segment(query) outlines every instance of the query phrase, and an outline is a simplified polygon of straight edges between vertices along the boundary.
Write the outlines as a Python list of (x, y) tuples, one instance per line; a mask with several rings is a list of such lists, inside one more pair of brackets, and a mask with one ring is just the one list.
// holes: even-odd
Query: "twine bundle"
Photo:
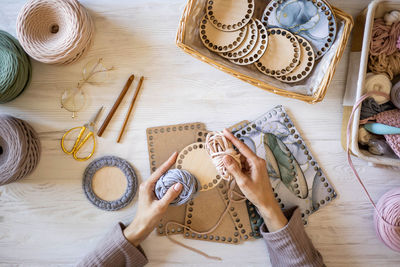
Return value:
[(5, 31), (0, 30), (0, 103), (5, 103), (10, 101), (17, 97), (27, 86), (30, 80), (31, 76), (31, 65), (28, 57), (16, 39)]
[(375, 20), (372, 30), (372, 35), (370, 51), (370, 55), (376, 56), (384, 54), (386, 55), (390, 55), (398, 51), (397, 45), (397, 41), (399, 37), (400, 33), (400, 21), (396, 22), (391, 25), (387, 25), (384, 19), (380, 18)]
[(370, 50), (370, 56), (368, 64), (369, 69), (375, 73), (385, 73), (389, 75), (391, 81), (396, 75), (400, 74), (400, 49), (398, 43), (400, 36), (400, 21), (395, 20), (391, 20), (388, 26), (384, 19), (380, 18), (375, 20), (372, 31), (372, 36)]
[(241, 166), (240, 155), (239, 153), (235, 151), (231, 142), (225, 138), (222, 132), (209, 132), (206, 138), (205, 145), (206, 149), (212, 160), (218, 172), (222, 177), (222, 178), (226, 180), (230, 180), (233, 178), (228, 172), (223, 162), (223, 156), (227, 155), (231, 156), (234, 160), (238, 162), (239, 166)]
[(370, 55), (368, 66), (370, 70), (371, 71), (375, 73), (386, 73), (392, 81), (394, 77), (400, 74), (400, 52), (395, 52), (395, 53), (388, 56), (384, 54), (376, 56)]
[(158, 199), (162, 199), (163, 196), (167, 193), (168, 189), (174, 185), (174, 184), (178, 183), (182, 184), (183, 188), (179, 196), (173, 201), (172, 201), (170, 205), (175, 206), (179, 206), (184, 204), (188, 202), (193, 199), (196, 195), (201, 186), (199, 182), (196, 177), (186, 170), (172, 169), (166, 172), (165, 174), (160, 177), (155, 186), (155, 193)]
[(40, 158), (41, 148), (37, 134), (29, 124), (22, 120), (6, 115), (0, 115), (0, 186), (22, 179), (31, 173), (38, 164)]
[(94, 28), (94, 24), (87, 10), (76, 0), (29, 0), (19, 13), (17, 21), (17, 35), (25, 51), (33, 58), (40, 62), (52, 64), (69, 64), (79, 59), (89, 46), (93, 36)]

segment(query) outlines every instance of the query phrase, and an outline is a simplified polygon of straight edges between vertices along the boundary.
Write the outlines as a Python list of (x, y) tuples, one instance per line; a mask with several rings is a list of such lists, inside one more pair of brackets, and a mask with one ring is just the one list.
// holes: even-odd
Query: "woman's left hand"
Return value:
[(169, 189), (162, 199), (158, 200), (154, 193), (154, 188), (156, 183), (159, 178), (175, 164), (178, 155), (176, 151), (168, 160), (153, 173), (149, 179), (141, 184), (139, 190), (138, 210), (136, 216), (130, 225), (123, 232), (128, 241), (135, 246), (137, 246), (150, 234), (166, 211), (170, 203), (177, 197), (178, 197), (182, 190), (182, 184), (177, 183)]

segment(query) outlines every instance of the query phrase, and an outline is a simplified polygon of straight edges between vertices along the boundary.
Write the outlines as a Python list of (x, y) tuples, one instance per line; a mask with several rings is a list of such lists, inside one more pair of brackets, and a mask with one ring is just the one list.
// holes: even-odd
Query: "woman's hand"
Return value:
[(259, 157), (246, 145), (234, 136), (232, 133), (225, 129), (223, 132), (225, 137), (230, 140), (239, 151), (244, 158), (243, 164), (244, 168), (241, 169), (238, 163), (230, 156), (224, 156), (224, 164), (227, 169), (234, 177), (238, 186), (249, 201), (251, 201), (257, 208), (264, 220), (270, 232), (276, 231), (284, 227), (288, 222), (274, 196), (268, 174), (265, 160)]
[(153, 173), (149, 179), (141, 184), (139, 190), (138, 210), (135, 218), (129, 226), (123, 232), (128, 241), (135, 246), (137, 246), (150, 234), (166, 211), (168, 206), (182, 191), (182, 184), (177, 183), (169, 189), (162, 199), (158, 200), (154, 193), (154, 188), (157, 181), (160, 177), (174, 165), (178, 154), (175, 152), (168, 160)]

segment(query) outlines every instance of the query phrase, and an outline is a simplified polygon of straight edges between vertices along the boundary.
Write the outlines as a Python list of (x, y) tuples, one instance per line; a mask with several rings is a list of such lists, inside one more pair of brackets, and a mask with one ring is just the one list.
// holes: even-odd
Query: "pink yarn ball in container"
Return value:
[(374, 220), (375, 228), (377, 235), (384, 244), (388, 247), (397, 252), (400, 252), (400, 188), (396, 188), (391, 190), (382, 196), (378, 202), (376, 206), (376, 210), (374, 214)]

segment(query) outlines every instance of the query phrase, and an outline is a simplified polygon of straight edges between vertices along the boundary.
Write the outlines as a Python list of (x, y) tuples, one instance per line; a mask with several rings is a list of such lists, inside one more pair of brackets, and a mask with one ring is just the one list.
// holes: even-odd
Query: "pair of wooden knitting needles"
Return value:
[[(134, 75), (131, 75), (127, 81), (125, 85), (106, 118), (98, 131), (97, 136), (101, 137), (112, 118), (123, 99), (131, 85), (134, 79)], [(126, 114), (124, 122), (119, 134), (117, 141), (118, 144), (120, 142), (128, 121), (131, 113), (139, 92), (141, 88), (144, 78), (143, 75), (140, 79), (133, 97), (130, 104), (128, 111)]]

